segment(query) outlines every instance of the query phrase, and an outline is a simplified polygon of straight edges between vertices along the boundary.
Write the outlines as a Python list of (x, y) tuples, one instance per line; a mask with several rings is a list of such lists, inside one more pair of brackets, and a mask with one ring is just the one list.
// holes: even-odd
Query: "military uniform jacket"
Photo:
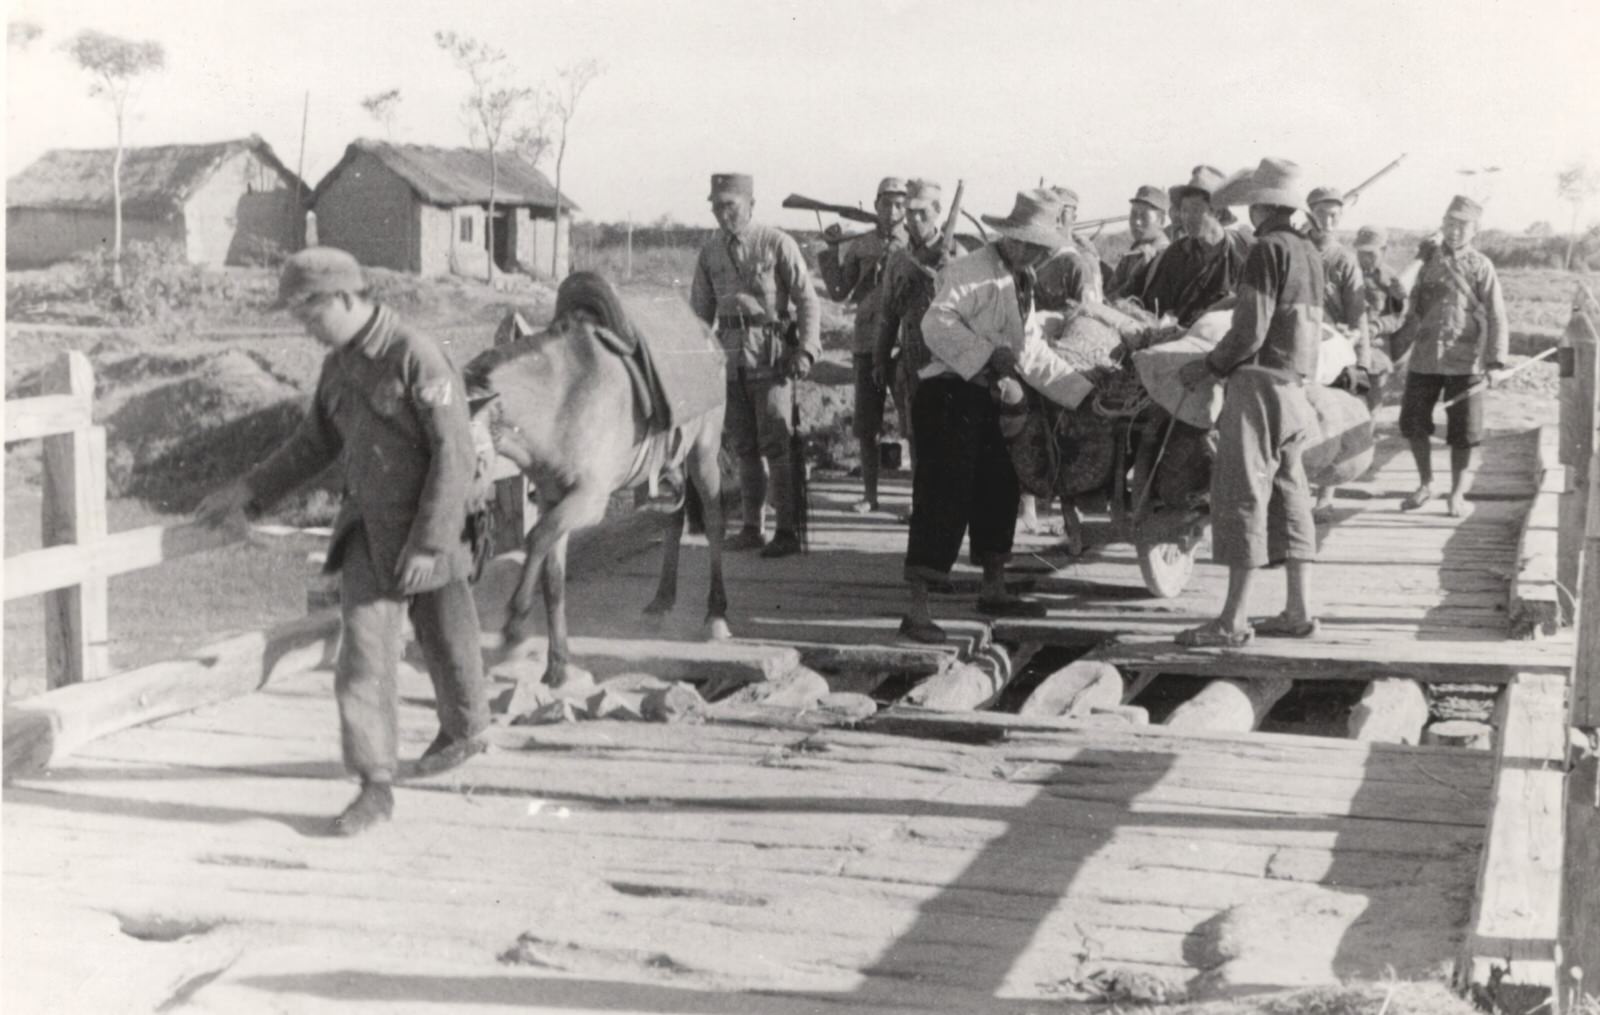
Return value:
[(1370, 333), (1374, 335), (1386, 335), (1398, 328), (1404, 317), (1407, 293), (1399, 278), (1382, 264), (1377, 264), (1371, 272), (1363, 272), (1363, 290)]
[(779, 335), (743, 318), (739, 303), (740, 295), (753, 296), (760, 304), (769, 323), (785, 319), (792, 304), (798, 322), (800, 347), (816, 361), (821, 355), (819, 302), (811, 283), (809, 270), (796, 240), (779, 230), (753, 223), (735, 238), (720, 229), (701, 247), (690, 292), (690, 304), (695, 313), (715, 330), (726, 354), (729, 373), (740, 367), (756, 373), (775, 373), (786, 350)]
[(430, 590), (471, 576), (471, 553), (464, 538), (466, 507), (475, 461), (464, 387), (459, 375), (435, 341), (406, 329), (391, 310), (380, 306), (367, 326), (347, 344), (326, 356), (308, 414), (288, 441), (245, 478), (256, 508), (266, 507), (337, 461), (343, 480), (343, 500), (334, 528), (327, 570), (337, 570), (346, 538), (361, 525), (385, 593), (398, 594), (397, 565), (411, 549), (437, 555)]
[(1236, 229), (1224, 229), (1218, 243), (1208, 246), (1197, 238), (1186, 236), (1167, 247), (1149, 266), (1140, 298), (1144, 308), (1159, 315), (1172, 314), (1181, 326), (1188, 327), (1214, 304), (1235, 292), (1251, 242)]
[(1073, 305), (1089, 302), (1103, 302), (1103, 286), (1098, 260), (1075, 245), (1060, 249), (1036, 269), (1034, 296), (1036, 309), (1054, 311), (1064, 310)]
[(1142, 290), (1148, 268), (1171, 243), (1164, 234), (1159, 234), (1155, 240), (1135, 244), (1120, 258), (1106, 287), (1106, 294), (1111, 300), (1127, 296), (1137, 297)]
[(931, 357), (922, 334), (922, 321), (934, 298), (938, 272), (952, 259), (949, 252), (937, 238), (932, 246), (920, 248), (904, 247), (891, 252), (880, 290), (876, 360), (887, 365), (898, 345), (905, 364), (913, 374), (918, 374), (930, 364)]
[[(883, 282), (888, 261), (893, 252), (908, 245), (903, 227), (897, 225), (887, 237), (875, 230), (849, 242), (841, 256), (836, 278), (827, 278), (828, 271), (823, 272), (832, 298), (837, 301), (855, 302), (856, 306), (854, 329), (854, 354), (871, 354), (876, 346)], [(819, 267), (827, 263), (819, 258)]]
[(1503, 365), (1508, 349), (1508, 321), (1503, 294), (1494, 266), (1484, 254), (1470, 246), (1455, 252), (1440, 244), (1421, 268), (1412, 291), (1406, 321), (1415, 322), (1416, 330), (1409, 369), (1421, 373), (1452, 375), (1472, 375)]

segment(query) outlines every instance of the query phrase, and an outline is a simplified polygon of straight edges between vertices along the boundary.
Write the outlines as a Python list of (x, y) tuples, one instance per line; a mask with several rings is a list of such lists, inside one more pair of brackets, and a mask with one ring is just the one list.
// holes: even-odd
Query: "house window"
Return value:
[(464, 215), (460, 220), (460, 229), (459, 238), (461, 242), (471, 242), (473, 239), (473, 218)]

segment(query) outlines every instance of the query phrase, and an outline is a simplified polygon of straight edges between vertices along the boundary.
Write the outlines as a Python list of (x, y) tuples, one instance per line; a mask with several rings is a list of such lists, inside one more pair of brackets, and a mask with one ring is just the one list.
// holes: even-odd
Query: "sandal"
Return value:
[(1253, 628), (1255, 633), (1264, 637), (1274, 637), (1298, 639), (1307, 639), (1316, 637), (1320, 630), (1320, 623), (1316, 617), (1303, 620), (1294, 620), (1281, 613), (1254, 623)]
[(1248, 627), (1241, 631), (1224, 630), (1215, 620), (1196, 627), (1179, 632), (1173, 640), (1179, 645), (1187, 648), (1237, 648), (1248, 644), (1254, 636), (1254, 630)]
[(902, 617), (898, 632), (902, 637), (924, 644), (943, 644), (948, 640), (948, 636), (944, 629), (932, 621), (918, 621), (907, 615)]
[(1433, 498), (1433, 492), (1431, 487), (1423, 486), (1414, 491), (1403, 499), (1400, 505), (1400, 511), (1412, 511), (1421, 508)]

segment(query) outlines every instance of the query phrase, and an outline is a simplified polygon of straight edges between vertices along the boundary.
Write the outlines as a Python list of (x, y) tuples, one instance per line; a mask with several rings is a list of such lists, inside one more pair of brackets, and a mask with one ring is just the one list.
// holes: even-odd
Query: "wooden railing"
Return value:
[(42, 372), (40, 396), (5, 401), (5, 441), (42, 440), (42, 548), (5, 558), (4, 601), (32, 595), (45, 595), (46, 683), (49, 689), (102, 677), (110, 674), (108, 578), (237, 541), (240, 535), (193, 523), (146, 527), (108, 534), (106, 499), (106, 445), (104, 428), (93, 424), (94, 377), (88, 360), (79, 352), (65, 352)]
[(1600, 996), (1600, 778), (1596, 755), (1600, 725), (1600, 439), (1597, 435), (1600, 362), (1596, 349), (1600, 342), (1600, 305), (1587, 287), (1578, 284), (1572, 317), (1563, 341), (1561, 396), (1562, 460), (1567, 480), (1560, 507), (1558, 575), (1564, 588), (1575, 591), (1574, 614), (1577, 633), (1567, 718), (1572, 743), (1567, 768), (1560, 944), (1555, 1012), (1586, 1011), (1584, 999)]

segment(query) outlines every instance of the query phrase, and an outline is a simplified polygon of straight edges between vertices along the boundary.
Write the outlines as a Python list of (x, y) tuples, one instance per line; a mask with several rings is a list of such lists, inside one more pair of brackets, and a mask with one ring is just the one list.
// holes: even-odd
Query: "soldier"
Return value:
[(1170, 244), (1165, 228), (1169, 209), (1169, 195), (1159, 187), (1143, 184), (1130, 200), (1129, 229), (1132, 245), (1119, 260), (1107, 288), (1107, 297), (1114, 300), (1126, 296), (1138, 296), (1142, 289), (1149, 266)]
[(937, 293), (921, 325), (931, 358), (922, 372), (913, 409), (918, 450), (913, 479), (913, 509), (905, 567), (911, 602), (899, 631), (915, 641), (942, 642), (947, 635), (931, 618), (928, 602), (929, 585), (947, 580), (964, 538), (970, 537), (972, 560), (984, 570), (977, 609), (993, 616), (1041, 616), (1043, 604), (1008, 592), (1003, 573), (1013, 544), (1020, 489), (999, 422), (999, 407), (989, 385), (1022, 381), (1059, 404), (1074, 408), (1093, 386), (1050, 349), (1032, 320), (1034, 269), (1069, 241), (1060, 228), (1061, 209), (1051, 194), (1043, 189), (1020, 193), (1009, 217), (983, 217), (1000, 238), (981, 249), (951, 262), (939, 275)]
[[(821, 352), (818, 304), (799, 245), (786, 233), (752, 222), (753, 178), (743, 174), (714, 174), (708, 199), (721, 229), (700, 250), (689, 301), (696, 314), (714, 328), (726, 355), (727, 387), (726, 433), (739, 462), (743, 525), (739, 534), (724, 545), (737, 550), (761, 548), (762, 557), (782, 557), (799, 552), (798, 503), (790, 456), (791, 420), (795, 380), (805, 378)], [(763, 512), (769, 481), (776, 514), (776, 530), (770, 544), (763, 537)], [(795, 315), (797, 338), (788, 340), (791, 306)]]
[(1061, 207), (1059, 226), (1068, 243), (1039, 266), (1036, 272), (1035, 307), (1040, 310), (1064, 310), (1069, 303), (1104, 302), (1103, 280), (1097, 251), (1086, 241), (1081, 241), (1073, 234), (1079, 201), (1075, 191), (1068, 187), (1054, 186), (1047, 189)]
[(908, 246), (891, 251), (881, 285), (874, 367), (876, 383), (893, 391), (899, 417), (909, 445), (914, 470), (916, 454), (916, 439), (912, 421), (912, 410), (919, 372), (929, 364), (930, 356), (923, 338), (922, 319), (934, 297), (937, 273), (951, 260), (950, 249), (944, 244), (941, 231), (942, 193), (938, 182), (915, 178), (907, 184), (905, 218)]
[(362, 779), (360, 794), (334, 822), (335, 834), (351, 836), (389, 819), (393, 806), (392, 783), (397, 767), (397, 666), (403, 619), (409, 615), (433, 680), (440, 731), (415, 766), (418, 774), (434, 774), (456, 767), (484, 749), (488, 717), (475, 604), (469, 584), (473, 558), (465, 533), (467, 498), (476, 463), (463, 382), (436, 342), (406, 327), (391, 309), (370, 302), (360, 266), (347, 252), (314, 246), (291, 256), (280, 277), (278, 306), (286, 308), (313, 337), (330, 347), (307, 416), (287, 442), (244, 478), (204, 498), (196, 513), (214, 525), (265, 508), (338, 461), (343, 477), (344, 495), (328, 553), (327, 569), (341, 574), (342, 632), (335, 681), (345, 765)]
[[(1468, 197), (1457, 196), (1449, 203), (1441, 228), (1441, 239), (1417, 275), (1401, 330), (1413, 334), (1409, 365), (1399, 420), (1401, 432), (1409, 441), (1420, 479), (1419, 487), (1403, 500), (1401, 510), (1417, 510), (1432, 498), (1431, 436), (1434, 430), (1433, 409), (1441, 394), (1446, 400), (1464, 394), (1486, 377), (1492, 385), (1503, 369), (1508, 347), (1508, 320), (1502, 291), (1493, 263), (1472, 246), (1483, 208)], [(1482, 440), (1484, 396), (1480, 390), (1447, 409), (1446, 440), (1451, 449), (1452, 484), (1448, 502), (1449, 515), (1458, 516), (1464, 511), (1465, 473), (1470, 466), (1473, 448)]]
[(819, 266), (832, 300), (855, 303), (853, 366), (854, 370), (854, 431), (859, 445), (864, 497), (854, 505), (855, 512), (866, 513), (878, 511), (878, 443), (882, 430), (887, 389), (877, 382), (873, 363), (877, 344), (883, 271), (891, 253), (906, 246), (905, 226), (906, 184), (898, 177), (885, 177), (879, 184), (875, 201), (877, 221), (873, 231), (850, 241), (841, 254), (836, 244), (841, 231), (836, 224), (825, 233), (831, 244), (819, 257)]
[(1154, 313), (1174, 316), (1180, 325), (1188, 327), (1214, 304), (1233, 293), (1251, 242), (1239, 232), (1224, 227), (1212, 205), (1211, 193), (1224, 182), (1223, 174), (1212, 166), (1195, 166), (1189, 182), (1170, 191), (1184, 233), (1150, 264), (1139, 299), (1144, 307)]
[[(1370, 374), (1372, 366), (1369, 338), (1366, 327), (1365, 297), (1363, 289), (1362, 272), (1355, 254), (1337, 240), (1335, 233), (1344, 209), (1343, 195), (1339, 188), (1329, 186), (1314, 188), (1308, 198), (1312, 225), (1310, 236), (1323, 258), (1326, 287), (1324, 310), (1325, 319), (1350, 330), (1356, 354), (1356, 366)], [(1355, 394), (1362, 394), (1365, 389), (1364, 380), (1359, 378), (1350, 387)]]
[[(1191, 390), (1211, 377), (1225, 378), (1225, 397), (1217, 428), (1219, 441), (1211, 488), (1214, 557), (1230, 569), (1227, 593), (1220, 617), (1179, 634), (1176, 641), (1188, 647), (1231, 647), (1245, 644), (1256, 634), (1289, 637), (1312, 637), (1319, 627), (1307, 604), (1307, 573), (1317, 551), (1309, 490), (1301, 458), (1308, 436), (1317, 432), (1316, 416), (1305, 393), (1305, 384), (1314, 383), (1320, 346), (1325, 283), (1322, 260), (1312, 243), (1293, 228), (1290, 217), (1305, 204), (1295, 163), (1268, 157), (1254, 171), (1229, 181), (1217, 194), (1218, 203), (1248, 204), (1257, 239), (1244, 266), (1230, 330), (1212, 351), (1181, 368), (1180, 377)], [(1287, 595), (1285, 612), (1251, 626), (1246, 613), (1255, 570), (1286, 561)]]
[(1397, 363), (1406, 351), (1395, 347), (1392, 337), (1404, 319), (1407, 293), (1399, 277), (1381, 262), (1388, 246), (1386, 234), (1380, 227), (1364, 226), (1358, 232), (1354, 247), (1363, 278), (1363, 292), (1368, 333), (1371, 341), (1383, 340), (1386, 353)]

